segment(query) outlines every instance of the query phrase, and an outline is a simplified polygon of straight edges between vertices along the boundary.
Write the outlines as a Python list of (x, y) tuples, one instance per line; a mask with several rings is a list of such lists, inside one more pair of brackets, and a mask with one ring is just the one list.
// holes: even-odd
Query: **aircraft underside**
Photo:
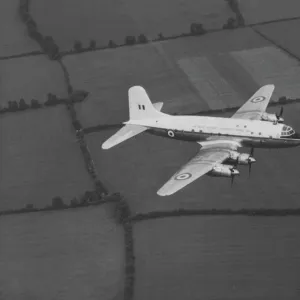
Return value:
[[(235, 136), (218, 134), (214, 134), (195, 132), (190, 132), (175, 130), (170, 130), (159, 128), (152, 128), (147, 130), (148, 133), (158, 136), (166, 137), (172, 139), (187, 141), (192, 142), (198, 142), (205, 141), (214, 136), (219, 137), (230, 138), (240, 138)], [(278, 139), (251, 137), (246, 137), (241, 137), (241, 142), (244, 147), (255, 148), (287, 148), (297, 146), (299, 145), (299, 140), (287, 139), (281, 139), (283, 138)]]

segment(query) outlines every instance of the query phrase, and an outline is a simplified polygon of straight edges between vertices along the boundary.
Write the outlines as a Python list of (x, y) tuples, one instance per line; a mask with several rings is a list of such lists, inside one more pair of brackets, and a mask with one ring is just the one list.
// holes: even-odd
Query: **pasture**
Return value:
[(200, 37), (194, 37), (149, 44), (144, 46), (126, 47), (113, 50), (98, 51), (64, 57), (63, 61), (69, 71), (71, 82), (74, 88), (87, 90), (91, 93), (87, 102), (76, 105), (79, 119), (85, 127), (101, 124), (110, 124), (125, 121), (128, 117), (128, 88), (133, 85), (143, 85), (147, 90), (153, 102), (164, 101), (163, 111), (171, 113), (177, 112), (184, 113), (238, 105), (243, 103), (245, 98), (251, 95), (258, 86), (254, 80), (230, 54), (230, 52), (270, 46), (266, 41), (249, 28), (232, 31), (223, 31)]
[(59, 64), (49, 60), (45, 55), (37, 55), (39, 56), (25, 57), (0, 61), (0, 75), (1, 79), (0, 90), (0, 104), (4, 106), (10, 101), (15, 101), (19, 102), (20, 98), (24, 98), (26, 103), (30, 104), (31, 99), (35, 99), (42, 103), (46, 101), (48, 93), (52, 93), (63, 98), (67, 96), (66, 86), (63, 72)]
[(288, 18), (300, 17), (300, 4), (298, 0), (287, 0), (283, 1), (273, 0), (239, 0), (239, 6), (242, 14), (245, 18), (246, 24), (253, 24), (257, 23), (278, 20)]
[(172, 1), (155, 1), (149, 2), (144, 0), (124, 1), (84, 1), (56, 0), (52, 1), (42, 0), (33, 0), (31, 3), (31, 12), (39, 27), (41, 32), (47, 35), (51, 35), (62, 50), (72, 50), (75, 40), (80, 40), (84, 46), (88, 46), (90, 39), (94, 39), (99, 46), (107, 46), (109, 40), (113, 40), (118, 44), (123, 44), (126, 36), (131, 35), (137, 36), (142, 33), (151, 38), (156, 38), (160, 32), (165, 36), (171, 36), (189, 32), (191, 23), (196, 22), (203, 23), (204, 27), (208, 29), (220, 29), (229, 17), (233, 16), (232, 12), (225, 1), (219, 0), (203, 0), (199, 1), (189, 0), (184, 2), (180, 0)]
[(300, 235), (298, 230), (300, 223), (298, 218), (281, 218), (239, 217), (185, 217), (171, 218), (137, 223), (134, 228), (136, 263), (136, 278), (135, 299), (188, 299), (192, 300), (201, 299), (286, 299), (295, 300), (299, 298), (299, 287), (298, 280), (300, 273), (299, 239)]
[(79, 300), (85, 299), (89, 300), (100, 299), (122, 299), (123, 287), (124, 244), (122, 227), (116, 225), (114, 221), (109, 217), (105, 206), (94, 207), (56, 212), (36, 213), (14, 216), (1, 217), (0, 224), (0, 236), (1, 240), (0, 257), (0, 282), (1, 298), (6, 299), (41, 299), (46, 300), (50, 299)]
[[(259, 31), (277, 44), (285, 48), (291, 53), (296, 56), (300, 57), (300, 49), (299, 36), (300, 20), (294, 20), (292, 21), (288, 21), (263, 25), (259, 26), (255, 26), (255, 29)], [(299, 5), (300, 7), (300, 2)]]
[(39, 45), (28, 36), (26, 29), (19, 16), (18, 13), (19, 4), (20, 0), (2, 0), (0, 3), (0, 17), (1, 21), (0, 32), (1, 39), (0, 52), (0, 56), (10, 56), (35, 51), (39, 51), (40, 49)]
[[(265, 149), (256, 149), (254, 156), (258, 162), (253, 165), (250, 180), (248, 176), (248, 168), (244, 166), (238, 167), (242, 175), (236, 179), (232, 189), (228, 178), (213, 178), (204, 176), (172, 196), (166, 197), (161, 197), (156, 194), (157, 190), (185, 163), (196, 154), (199, 148), (195, 143), (182, 142), (160, 137), (153, 136), (146, 133), (137, 136), (109, 150), (101, 150), (101, 144), (117, 130), (106, 130), (87, 135), (87, 142), (100, 177), (109, 190), (121, 192), (129, 202), (134, 212), (144, 212), (164, 210), (172, 210), (178, 208), (200, 209), (221, 208), (237, 209), (242, 208), (293, 208), (300, 207), (299, 199), (300, 195), (299, 186), (299, 170), (295, 167), (299, 154), (299, 148), (269, 150)], [(291, 104), (284, 107), (285, 122), (300, 132), (300, 104)], [(279, 106), (268, 110), (272, 112), (279, 110)], [(248, 153), (250, 149), (240, 149), (240, 152)]]
[(59, 106), (46, 109), (40, 109), (36, 111), (28, 111), (9, 114), (1, 115), (0, 120), (0, 163), (1, 167), (0, 194), (0, 210), (15, 208), (21, 208), (26, 204), (31, 203), (38, 207), (43, 207), (51, 203), (51, 199), (55, 196), (60, 196), (67, 201), (71, 200), (74, 196), (78, 196), (87, 190), (93, 189), (93, 184), (85, 168), (84, 161), (79, 146), (76, 142), (75, 135), (69, 117), (67, 110), (64, 106)]

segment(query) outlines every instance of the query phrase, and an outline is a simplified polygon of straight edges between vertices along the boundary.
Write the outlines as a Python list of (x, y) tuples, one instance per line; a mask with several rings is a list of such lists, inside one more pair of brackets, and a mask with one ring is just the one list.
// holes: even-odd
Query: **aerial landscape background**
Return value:
[[(160, 197), (155, 193), (173, 174), (199, 150), (196, 144), (142, 134), (108, 151), (102, 150), (101, 144), (119, 128), (121, 123), (128, 120), (128, 89), (134, 85), (142, 85), (148, 92), (152, 102), (164, 102), (163, 112), (173, 114), (209, 113), (229, 118), (262, 84), (276, 84), (268, 112), (277, 112), (283, 104), (285, 122), (300, 131), (300, 0), (240, 0), (136, 1), (2, 0), (0, 4), (1, 27), (0, 62), (0, 299), (125, 299), (299, 299), (300, 255), (300, 190), (299, 149), (256, 149), (254, 155), (256, 161), (249, 179), (247, 167), (239, 167), (241, 174), (231, 189), (229, 180), (205, 176), (170, 197)], [(192, 23), (201, 30), (192, 33)]]

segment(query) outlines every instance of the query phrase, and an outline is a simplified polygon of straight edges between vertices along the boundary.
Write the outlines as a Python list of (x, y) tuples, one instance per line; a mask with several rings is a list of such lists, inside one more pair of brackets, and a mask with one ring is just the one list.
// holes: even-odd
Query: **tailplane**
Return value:
[(152, 104), (147, 93), (143, 87), (139, 86), (134, 86), (129, 89), (128, 93), (129, 101), (129, 122), (125, 122), (126, 125), (123, 127), (107, 140), (102, 144), (102, 149), (109, 149), (116, 145), (149, 129), (145, 126), (135, 124), (130, 124), (130, 120), (139, 120), (155, 118), (160, 118), (166, 115), (160, 112), (164, 103), (159, 102)]

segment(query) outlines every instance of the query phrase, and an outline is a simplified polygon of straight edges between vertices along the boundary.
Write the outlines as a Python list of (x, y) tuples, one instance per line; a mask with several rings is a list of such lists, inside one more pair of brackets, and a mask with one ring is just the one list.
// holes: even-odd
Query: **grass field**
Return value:
[[(279, 45), (287, 49), (293, 54), (300, 57), (300, 45), (298, 37), (299, 36), (300, 20), (289, 21), (269, 24), (259, 26), (255, 26), (255, 28)], [(300, 2), (299, 5), (300, 7)]]
[(160, 32), (167, 36), (176, 35), (189, 32), (191, 22), (201, 22), (208, 29), (222, 28), (222, 26), (227, 20), (233, 14), (224, 1), (218, 0), (203, 0), (199, 1), (189, 0), (184, 2), (180, 0), (174, 1), (155, 1), (150, 3), (146, 1), (103, 1), (99, 2), (90, 0), (85, 2), (79, 1), (74, 2), (69, 0), (60, 1), (34, 0), (31, 5), (31, 11), (40, 29), (44, 34), (53, 36), (61, 49), (68, 50), (72, 48), (75, 40), (80, 40), (83, 44), (87, 46), (90, 39), (95, 39), (98, 45), (106, 46), (110, 38), (119, 44), (123, 44), (124, 40), (127, 35), (133, 35), (137, 36), (141, 33), (145, 34), (151, 38), (156, 38)]
[(0, 61), (0, 75), (1, 79), (0, 94), (0, 102), (3, 106), (9, 101), (18, 101), (22, 97), (28, 104), (33, 97), (42, 103), (46, 101), (48, 93), (52, 93), (58, 96), (65, 97), (67, 94), (63, 73), (59, 64), (49, 60), (46, 56), (42, 55), (31, 57), (25, 57), (14, 59)]
[[(86, 138), (100, 176), (109, 189), (123, 193), (131, 204), (133, 211), (144, 212), (160, 210), (170, 210), (180, 207), (195, 209), (204, 208), (291, 208), (300, 207), (299, 196), (299, 173), (294, 167), (299, 155), (299, 148), (273, 150), (257, 149), (255, 153), (257, 164), (253, 165), (251, 177), (249, 180), (247, 167), (240, 166), (241, 176), (235, 180), (234, 186), (230, 188), (230, 180), (226, 178), (213, 178), (205, 176), (170, 197), (159, 197), (156, 192), (180, 167), (196, 154), (199, 149), (195, 143), (182, 142), (154, 136), (146, 134), (140, 135), (109, 150), (101, 150), (101, 144), (116, 130), (108, 130), (91, 134)], [(300, 131), (300, 104), (286, 105), (284, 112), (285, 122), (293, 126), (296, 130)], [(280, 108), (276, 107), (268, 111), (273, 112)], [(249, 152), (247, 148), (240, 151)]]
[[(133, 85), (143, 85), (147, 90), (153, 102), (164, 101), (163, 111), (170, 112), (190, 113), (197, 111), (242, 104), (244, 102), (243, 98), (250, 96), (257, 87), (257, 85), (245, 70), (230, 56), (229, 52), (261, 47), (269, 45), (266, 41), (250, 29), (246, 28), (241, 30), (221, 32), (201, 37), (181, 39), (128, 48), (120, 48), (113, 51), (99, 51), (65, 57), (64, 62), (70, 74), (71, 82), (75, 88), (84, 89), (91, 92), (89, 100), (77, 106), (78, 115), (84, 126), (90, 126), (125, 121), (128, 117), (128, 88)], [(222, 99), (218, 103), (217, 99)]]
[(17, 208), (21, 208), (24, 204), (29, 203), (35, 204), (39, 208), (51, 203), (52, 196), (61, 196), (68, 201), (73, 197), (93, 188), (92, 183), (85, 168), (84, 163), (79, 146), (76, 141), (72, 126), (66, 108), (63, 106), (53, 108), (43, 109), (36, 111), (29, 111), (1, 116), (0, 121), (0, 163), (1, 167), (0, 194), (0, 209)]
[(19, 17), (18, 13), (18, 9), (20, 0), (2, 0), (0, 3), (0, 16), (2, 24), (0, 27), (1, 44), (0, 47), (0, 56), (8, 56), (20, 54), (40, 50), (39, 45), (31, 39), (28, 36), (24, 25)]
[(71, 300), (84, 299), (90, 300), (103, 299), (122, 299), (123, 277), (123, 248), (123, 231), (108, 215), (105, 206), (58, 212), (38, 213), (24, 215), (1, 217), (0, 224), (0, 236), (1, 240), (0, 257), (0, 291), (3, 299), (58, 299)]
[(300, 17), (300, 4), (298, 0), (287, 0), (283, 1), (279, 0), (250, 0), (252, 1), (246, 0), (239, 0), (239, 6), (247, 24), (254, 24), (254, 23), (270, 21), (287, 18)]
[(182, 217), (138, 223), (134, 228), (136, 261), (136, 278), (135, 299), (187, 299), (191, 300), (202, 299), (268, 299), (286, 299), (295, 300), (299, 298), (299, 289), (298, 278), (300, 274), (299, 235), (299, 229), (300, 222), (298, 218), (213, 217)]
[(241, 51), (232, 53), (234, 58), (251, 76), (258, 84), (262, 85), (270, 83), (275, 84), (274, 99), (275, 99), (281, 96), (286, 96), (292, 98), (300, 97), (300, 84), (299, 80), (300, 74), (300, 66), (298, 61), (288, 56), (280, 49), (273, 47), (264, 47), (255, 49)]

